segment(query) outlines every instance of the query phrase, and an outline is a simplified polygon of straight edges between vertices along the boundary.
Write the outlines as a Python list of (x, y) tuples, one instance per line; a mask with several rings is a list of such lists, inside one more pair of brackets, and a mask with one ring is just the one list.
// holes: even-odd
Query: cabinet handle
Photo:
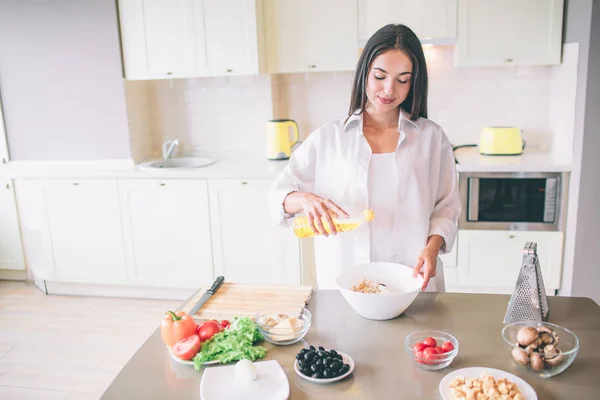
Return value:
[(241, 184), (243, 185), (247, 185), (247, 182), (246, 181), (242, 181)]
[(6, 189), (9, 190), (10, 188), (9, 184), (7, 182), (6, 187)]
[(509, 235), (508, 238), (511, 239), (515, 238), (515, 235)]
[(226, 68), (225, 73), (230, 73), (234, 70), (230, 69), (227, 69)]
[(166, 186), (166, 184), (165, 183), (161, 183), (158, 185), (162, 186)]
[(7, 162), (5, 158), (3, 158), (2, 161), (3, 164), (6, 164)]
[(172, 75), (172, 72), (167, 72), (166, 75), (168, 75), (168, 76)]
[(74, 182), (73, 185), (74, 186), (79, 186), (79, 183), (78, 182)]
[(308, 69), (309, 68), (313, 69), (316, 68), (316, 65), (308, 65)]
[(513, 62), (513, 59), (511, 58), (507, 58), (503, 60), (505, 61), (504, 62), (508, 63)]

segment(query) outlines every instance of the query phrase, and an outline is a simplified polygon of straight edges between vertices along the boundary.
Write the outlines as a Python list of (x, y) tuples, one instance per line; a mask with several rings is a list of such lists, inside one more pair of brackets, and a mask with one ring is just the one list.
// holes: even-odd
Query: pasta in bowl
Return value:
[(360, 283), (351, 287), (351, 290), (355, 292), (370, 294), (390, 294), (392, 293), (385, 284), (378, 282), (374, 282), (368, 279), (363, 279)]
[(351, 267), (343, 271), (338, 277), (336, 281), (338, 289), (348, 304), (362, 317), (375, 320), (386, 320), (396, 318), (406, 310), (418, 295), (423, 284), (423, 279), (420, 275), (416, 278), (412, 278), (412, 268), (405, 265), (385, 262), (372, 262)]

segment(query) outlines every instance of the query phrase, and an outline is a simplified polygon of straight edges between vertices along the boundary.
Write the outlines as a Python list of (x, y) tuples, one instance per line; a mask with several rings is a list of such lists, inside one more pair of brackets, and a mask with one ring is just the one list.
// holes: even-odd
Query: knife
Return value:
[(210, 288), (203, 294), (199, 300), (190, 311), (189, 315), (193, 317), (196, 313), (221, 286), (224, 281), (224, 277), (219, 275)]

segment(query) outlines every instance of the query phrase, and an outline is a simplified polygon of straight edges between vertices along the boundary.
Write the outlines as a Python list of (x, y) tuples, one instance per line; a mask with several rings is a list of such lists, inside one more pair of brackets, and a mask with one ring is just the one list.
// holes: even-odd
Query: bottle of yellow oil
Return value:
[[(373, 210), (365, 209), (359, 216), (355, 217), (350, 216), (350, 218), (338, 218), (333, 215), (332, 216), (337, 232), (344, 232), (353, 230), (366, 223), (374, 219), (374, 214)], [(296, 236), (300, 238), (306, 238), (318, 236), (319, 232), (314, 232), (306, 216), (298, 216), (293, 221), (293, 230)], [(322, 217), (322, 222), (325, 229), (330, 235), (332, 232), (325, 219)]]

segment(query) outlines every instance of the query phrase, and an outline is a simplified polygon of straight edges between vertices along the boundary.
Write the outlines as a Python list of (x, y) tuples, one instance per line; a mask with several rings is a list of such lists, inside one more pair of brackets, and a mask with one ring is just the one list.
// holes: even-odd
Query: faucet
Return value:
[(175, 149), (178, 145), (178, 140), (173, 140), (171, 141), (167, 141), (163, 143), (162, 150), (163, 160), (165, 161), (171, 158), (171, 156)]

